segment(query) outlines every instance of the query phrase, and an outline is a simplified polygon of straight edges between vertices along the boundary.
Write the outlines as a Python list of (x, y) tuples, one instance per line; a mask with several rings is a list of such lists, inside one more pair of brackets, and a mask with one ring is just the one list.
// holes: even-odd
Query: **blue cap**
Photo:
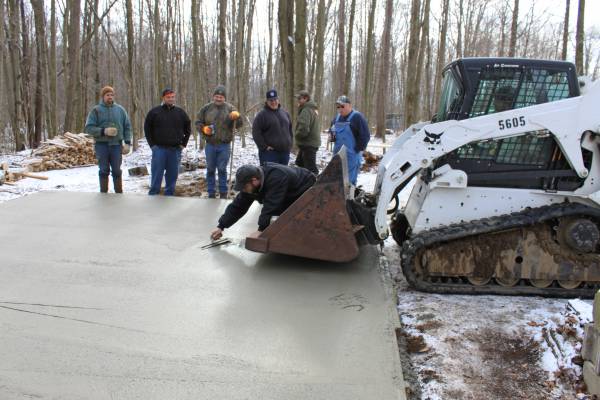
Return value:
[(276, 90), (274, 89), (272, 89), (268, 91), (267, 90), (266, 97), (267, 100), (278, 99), (278, 95)]

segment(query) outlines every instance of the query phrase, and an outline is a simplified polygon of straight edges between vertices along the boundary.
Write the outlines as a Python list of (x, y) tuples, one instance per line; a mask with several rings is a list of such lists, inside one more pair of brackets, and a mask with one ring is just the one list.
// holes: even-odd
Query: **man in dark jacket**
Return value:
[(131, 122), (125, 109), (114, 101), (114, 89), (108, 85), (101, 89), (101, 102), (90, 111), (86, 121), (85, 132), (94, 137), (96, 157), (98, 161), (100, 193), (108, 193), (109, 174), (112, 174), (115, 193), (123, 193), (121, 162), (122, 164), (122, 155), (129, 153), (132, 136)]
[(316, 178), (314, 174), (303, 168), (292, 167), (268, 162), (261, 166), (243, 165), (236, 172), (235, 190), (241, 191), (227, 207), (223, 215), (219, 218), (217, 228), (211, 232), (211, 239), (216, 240), (222, 237), (223, 230), (231, 226), (244, 216), (252, 204), (256, 200), (263, 205), (258, 222), (258, 230), (262, 231), (268, 227), (273, 216), (279, 216), (296, 200), (315, 183)]
[(174, 195), (182, 149), (186, 148), (191, 132), (191, 121), (188, 115), (182, 108), (175, 106), (175, 92), (171, 89), (165, 89), (162, 93), (162, 104), (151, 109), (147, 114), (144, 125), (145, 138), (152, 150), (150, 195), (159, 194), (163, 178), (165, 178), (165, 187), (164, 194), (170, 196)]
[(230, 154), (231, 143), (234, 138), (234, 128), (240, 128), (242, 125), (242, 120), (239, 113), (232, 104), (226, 102), (226, 91), (224, 86), (220, 85), (215, 88), (213, 95), (213, 101), (203, 106), (197, 115), (196, 123), (196, 127), (206, 141), (205, 153), (206, 157), (207, 169), (206, 173), (208, 198), (216, 198), (216, 191), (215, 172), (218, 171), (218, 187), (221, 198), (227, 198), (228, 194), (227, 181), (227, 164), (229, 160)]
[(302, 90), (296, 95), (298, 103), (298, 115), (295, 133), (295, 143), (299, 150), (296, 159), (296, 165), (307, 169), (315, 174), (319, 174), (316, 164), (316, 153), (321, 143), (320, 130), (320, 122), (317, 105), (311, 99), (308, 91)]
[(291, 119), (290, 115), (280, 105), (276, 90), (272, 89), (266, 93), (266, 102), (264, 108), (255, 116), (252, 127), (252, 132), (253, 138), (259, 150), (259, 160), (261, 165), (266, 162), (274, 162), (285, 165), (289, 164), (289, 159), (293, 137)]

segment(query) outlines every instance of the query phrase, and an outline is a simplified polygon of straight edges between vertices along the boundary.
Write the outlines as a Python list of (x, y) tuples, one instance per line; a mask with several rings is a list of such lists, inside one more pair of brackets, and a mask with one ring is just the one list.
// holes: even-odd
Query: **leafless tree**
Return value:
[(380, 65), (379, 78), (379, 83), (377, 93), (376, 107), (377, 123), (376, 136), (385, 140), (385, 114), (386, 110), (385, 106), (386, 102), (390, 64), (390, 44), (391, 28), (393, 16), (393, 0), (386, 0), (384, 29), (382, 35), (381, 45), (382, 61)]
[(583, 66), (584, 66), (583, 54), (584, 52), (584, 26), (585, 4), (585, 0), (579, 0), (577, 21), (576, 34), (575, 64), (578, 73), (582, 74), (584, 70)]

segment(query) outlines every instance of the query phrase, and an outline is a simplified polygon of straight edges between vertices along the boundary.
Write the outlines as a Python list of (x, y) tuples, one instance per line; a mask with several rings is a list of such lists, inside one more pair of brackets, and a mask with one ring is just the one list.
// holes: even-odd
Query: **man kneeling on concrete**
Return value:
[(262, 231), (268, 227), (273, 216), (279, 216), (296, 200), (315, 183), (316, 178), (314, 174), (306, 169), (267, 162), (263, 166), (243, 165), (237, 170), (234, 189), (240, 191), (225, 210), (224, 214), (219, 218), (217, 228), (211, 232), (211, 239), (216, 240), (222, 237), (223, 230), (230, 227), (246, 214), (252, 204), (256, 200), (263, 205), (258, 222), (258, 230)]

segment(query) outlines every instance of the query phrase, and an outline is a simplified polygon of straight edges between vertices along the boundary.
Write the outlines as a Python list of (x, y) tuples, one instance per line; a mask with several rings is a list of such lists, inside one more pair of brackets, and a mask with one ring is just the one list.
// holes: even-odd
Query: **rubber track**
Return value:
[(477, 286), (465, 282), (457, 277), (460, 282), (450, 283), (431, 282), (418, 279), (415, 275), (414, 262), (414, 257), (421, 249), (435, 247), (436, 244), (453, 241), (472, 236), (523, 227), (527, 227), (550, 220), (572, 215), (587, 216), (600, 219), (600, 209), (595, 208), (576, 203), (562, 203), (559, 204), (524, 210), (516, 213), (451, 225), (445, 227), (422, 232), (412, 237), (403, 243), (401, 257), (401, 264), (403, 272), (410, 285), (419, 290), (428, 292), (450, 294), (521, 295), (534, 295), (547, 297), (570, 298), (582, 297), (587, 298), (593, 298), (600, 286), (600, 282), (586, 283), (575, 289), (566, 289), (558, 286), (555, 281), (549, 288), (538, 288), (525, 283), (527, 279), (521, 279), (515, 286), (507, 287), (496, 284), (493, 279), (487, 285)]

